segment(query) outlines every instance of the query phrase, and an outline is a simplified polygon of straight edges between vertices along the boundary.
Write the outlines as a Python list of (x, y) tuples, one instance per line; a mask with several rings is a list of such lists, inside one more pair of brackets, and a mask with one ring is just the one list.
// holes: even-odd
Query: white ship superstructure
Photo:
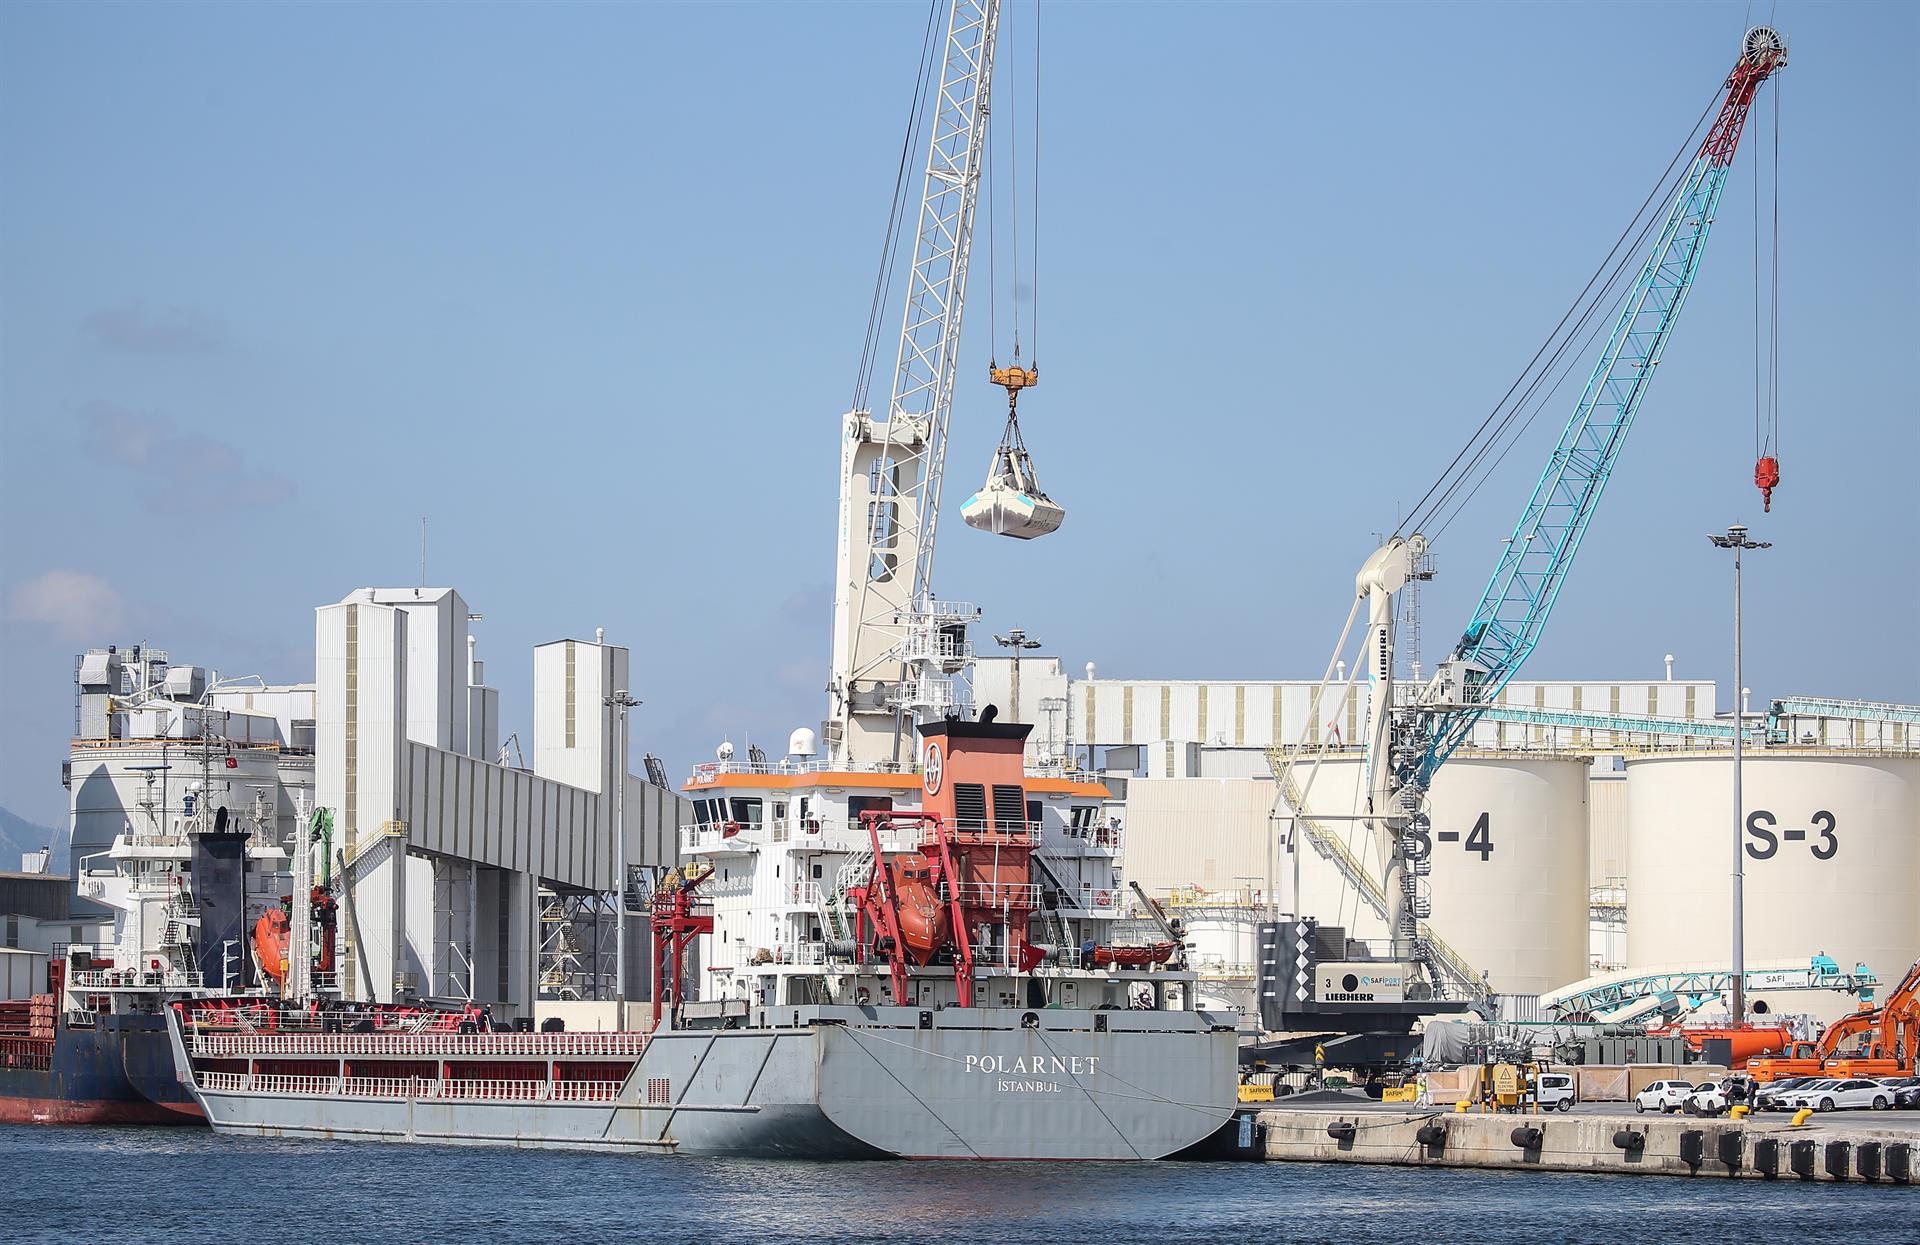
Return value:
[[(711, 866), (712, 876), (700, 889), (712, 899), (714, 931), (701, 939), (701, 999), (744, 1000), (757, 1006), (851, 1000), (859, 986), (844, 954), (835, 951), (854, 943), (856, 913), (848, 892), (865, 883), (873, 862), (873, 842), (862, 815), (921, 812), (926, 779), (917, 766), (831, 764), (813, 757), (811, 732), (798, 731), (784, 761), (723, 760), (698, 766), (686, 788), (696, 820), (681, 830), (682, 856)], [(1088, 774), (1056, 768), (1026, 775), (1018, 819), (1006, 829), (1032, 845), (1030, 892), (1016, 898), (1032, 903), (1033, 940), (1053, 949), (1041, 969), (1065, 1005), (1098, 994), (1080, 972), (1081, 949), (1113, 944), (1116, 924), (1128, 912), (1118, 873), (1124, 826), (1107, 787)], [(988, 943), (1004, 962), (1005, 938)]]

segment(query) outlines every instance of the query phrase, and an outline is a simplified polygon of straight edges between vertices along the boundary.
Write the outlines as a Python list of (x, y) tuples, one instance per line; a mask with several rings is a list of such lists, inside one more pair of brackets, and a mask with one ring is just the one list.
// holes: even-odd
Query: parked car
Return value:
[(1729, 1108), (1728, 1082), (1723, 1081), (1698, 1084), (1683, 1102), (1683, 1109), (1692, 1114), (1711, 1116), (1725, 1112)]
[(1869, 1108), (1876, 1110), (1885, 1110), (1892, 1106), (1895, 1092), (1870, 1079), (1857, 1078), (1853, 1079), (1823, 1081), (1794, 1092), (1789, 1099), (1790, 1105), (1810, 1107), (1818, 1111)]
[(1656, 1080), (1635, 1096), (1635, 1107), (1637, 1112), (1653, 1110), (1665, 1113), (1679, 1110), (1696, 1088), (1690, 1081), (1676, 1080)]
[(1810, 1077), (1795, 1077), (1780, 1079), (1759, 1087), (1755, 1096), (1754, 1111), (1786, 1110), (1786, 1097), (1820, 1078)]
[(1796, 1110), (1803, 1107), (1812, 1107), (1814, 1103), (1807, 1100), (1804, 1096), (1813, 1095), (1836, 1088), (1841, 1082), (1841, 1078), (1821, 1078), (1817, 1077), (1808, 1079), (1801, 1085), (1781, 1096), (1780, 1103), (1783, 1110)]
[(1557, 1109), (1563, 1112), (1569, 1111), (1577, 1098), (1572, 1074), (1544, 1073), (1538, 1079), (1536, 1090), (1536, 1100), (1542, 1111)]
[(1905, 1110), (1920, 1109), (1920, 1076), (1883, 1078), (1879, 1083), (1893, 1090), (1895, 1094), (1894, 1107)]

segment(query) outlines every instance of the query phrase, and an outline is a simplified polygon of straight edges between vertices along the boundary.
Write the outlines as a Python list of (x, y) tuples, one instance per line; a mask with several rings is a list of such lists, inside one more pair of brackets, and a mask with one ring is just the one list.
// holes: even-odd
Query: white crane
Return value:
[[(943, 50), (925, 80), (932, 93), (917, 105), (909, 130), (929, 111), (927, 157), (891, 392), (882, 416), (864, 408), (864, 377), (853, 408), (844, 418), (828, 737), (829, 756), (836, 764), (896, 762), (909, 723), (966, 709), (963, 675), (972, 657), (964, 629), (979, 611), (932, 597), (931, 573), (977, 197), (986, 137), (1001, 0), (949, 0)], [(883, 261), (880, 293), (887, 287), (887, 263)]]

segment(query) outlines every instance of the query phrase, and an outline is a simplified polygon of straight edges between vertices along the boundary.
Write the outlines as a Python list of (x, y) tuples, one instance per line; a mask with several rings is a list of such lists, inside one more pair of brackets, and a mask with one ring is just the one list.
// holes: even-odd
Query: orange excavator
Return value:
[(1760, 1082), (1799, 1076), (1881, 1077), (1919, 1075), (1920, 1063), (1920, 962), (1916, 962), (1882, 1004), (1858, 1010), (1830, 1024), (1818, 1041), (1797, 1043), (1785, 1057), (1749, 1059), (1746, 1070)]

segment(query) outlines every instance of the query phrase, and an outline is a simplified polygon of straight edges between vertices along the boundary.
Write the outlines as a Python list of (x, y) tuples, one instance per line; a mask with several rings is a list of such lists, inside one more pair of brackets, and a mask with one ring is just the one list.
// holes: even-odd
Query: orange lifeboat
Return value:
[(940, 900), (932, 862), (921, 852), (908, 852), (887, 859), (888, 880), (893, 892), (901, 937), (914, 962), (923, 966), (930, 963), (935, 952), (948, 945), (949, 937), (947, 910)]
[(290, 922), (285, 909), (276, 906), (263, 913), (254, 927), (252, 942), (254, 957), (262, 973), (284, 989), (289, 966)]

